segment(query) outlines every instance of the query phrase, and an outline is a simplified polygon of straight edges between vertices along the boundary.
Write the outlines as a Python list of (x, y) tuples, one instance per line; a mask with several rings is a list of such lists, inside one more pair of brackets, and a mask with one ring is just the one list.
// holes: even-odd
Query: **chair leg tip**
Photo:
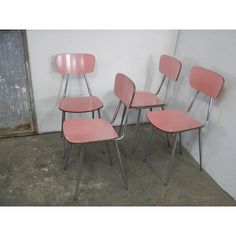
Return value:
[(167, 180), (164, 184), (166, 187), (169, 183), (169, 180)]

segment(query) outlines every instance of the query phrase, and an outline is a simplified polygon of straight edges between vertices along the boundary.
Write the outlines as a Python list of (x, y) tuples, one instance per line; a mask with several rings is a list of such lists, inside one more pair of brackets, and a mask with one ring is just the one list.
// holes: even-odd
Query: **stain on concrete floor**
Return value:
[[(170, 149), (167, 146), (165, 136), (159, 132), (154, 133), (151, 143), (147, 144), (147, 134), (150, 133), (150, 126), (144, 124), (139, 136), (138, 147), (135, 155), (131, 155), (131, 151), (134, 137), (134, 126), (129, 126), (126, 138), (119, 145), (125, 160), (127, 171), (129, 189), (125, 190), (116, 155), (114, 145), (110, 144), (114, 164), (110, 167), (108, 155), (100, 152), (97, 148), (103, 148), (104, 144), (87, 145), (80, 188), (79, 197), (77, 201), (73, 200), (74, 189), (76, 182), (76, 173), (78, 162), (80, 145), (73, 146), (71, 155), (71, 162), (68, 170), (64, 171), (63, 146), (63, 141), (59, 133), (46, 134), (34, 136), (0, 139), (0, 205), (5, 206), (73, 206), (77, 205), (86, 206), (221, 206), (235, 206), (236, 202), (215, 183), (208, 175), (205, 171), (200, 172), (198, 164), (193, 159), (186, 150), (183, 150), (183, 155), (176, 153), (172, 177), (168, 186), (164, 185)], [(147, 161), (143, 162), (145, 155), (149, 155)]]

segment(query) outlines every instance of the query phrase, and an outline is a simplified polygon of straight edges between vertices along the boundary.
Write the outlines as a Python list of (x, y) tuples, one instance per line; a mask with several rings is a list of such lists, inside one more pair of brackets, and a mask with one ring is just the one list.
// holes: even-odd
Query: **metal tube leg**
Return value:
[(172, 147), (170, 158), (169, 164), (168, 165), (167, 176), (165, 185), (167, 185), (169, 182), (171, 175), (172, 168), (174, 156), (177, 142), (177, 138), (178, 136), (179, 135), (175, 134), (175, 138), (174, 143)]
[(109, 158), (111, 167), (113, 165), (112, 156), (111, 158), (111, 153), (109, 145), (110, 144), (106, 142), (106, 146)]
[(116, 140), (113, 142), (115, 142), (115, 146), (117, 151), (118, 156), (121, 170), (125, 186), (126, 189), (128, 190), (127, 176), (126, 175), (124, 169), (123, 161), (121, 157), (118, 145)]
[[(148, 144), (150, 144), (153, 136), (153, 126), (151, 126), (151, 134), (149, 139), (148, 140)], [(150, 108), (150, 110), (149, 108), (150, 112), (154, 109)]]
[(63, 124), (65, 120), (65, 113), (66, 112), (62, 111), (62, 115), (61, 128), (61, 137), (63, 137)]
[(68, 152), (66, 156), (66, 151), (65, 149), (66, 160), (64, 168), (65, 171), (67, 169), (69, 160), (71, 155), (72, 144), (70, 143), (69, 142)]
[(172, 146), (170, 144), (170, 142), (168, 132), (167, 134), (166, 132), (167, 142), (168, 147)]
[(124, 105), (123, 113), (122, 111), (122, 116), (119, 128), (118, 134), (120, 137), (122, 130), (123, 124), (125, 116), (127, 109)]
[(94, 119), (94, 111), (92, 111), (92, 119)]
[(180, 132), (179, 135), (179, 145), (180, 151), (180, 155), (182, 155), (182, 136)]
[(78, 196), (78, 192), (79, 184), (82, 172), (82, 165), (84, 157), (85, 148), (85, 144), (81, 146), (80, 154), (79, 165), (77, 175), (77, 182), (74, 196), (74, 200), (77, 200)]
[[(167, 132), (166, 134), (167, 140), (167, 144), (169, 148), (171, 146), (170, 143), (169, 137)], [(162, 106), (161, 109), (162, 111), (165, 110), (164, 106)]]
[(134, 154), (136, 150), (136, 145), (138, 133), (140, 127), (140, 123), (141, 111), (143, 110), (139, 109), (138, 112), (138, 116), (136, 126), (136, 130), (134, 142), (133, 149), (131, 153)]
[[(109, 146), (106, 142), (106, 146), (110, 160), (110, 165), (113, 165), (110, 152)], [(98, 114), (98, 118), (101, 119), (101, 116), (100, 109), (97, 110)], [(101, 150), (104, 155), (106, 153), (104, 149), (102, 148), (104, 150)]]
[(63, 153), (64, 151), (62, 159), (65, 159), (66, 153), (66, 141), (64, 135), (63, 138)]
[(97, 110), (99, 119), (101, 119), (101, 116), (100, 109)]
[(199, 159), (200, 163), (200, 171), (202, 171), (202, 158), (201, 143), (201, 129), (202, 128), (198, 129), (199, 143), (199, 158), (200, 160)]

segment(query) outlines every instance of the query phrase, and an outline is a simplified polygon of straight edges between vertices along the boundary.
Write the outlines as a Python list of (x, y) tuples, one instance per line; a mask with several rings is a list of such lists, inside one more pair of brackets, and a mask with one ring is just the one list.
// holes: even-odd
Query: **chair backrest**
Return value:
[(90, 54), (73, 53), (70, 53), (66, 54), (61, 54), (56, 56), (56, 67), (58, 72), (63, 75), (72, 74), (84, 74), (89, 73), (94, 71), (95, 63), (95, 56)]
[(127, 108), (131, 108), (130, 107), (132, 103), (135, 92), (135, 86), (134, 82), (125, 75), (120, 73), (119, 72), (116, 76), (115, 80), (114, 91), (115, 94), (120, 100)]
[(180, 61), (173, 57), (166, 55), (162, 55), (160, 58), (159, 67), (159, 71), (164, 75), (170, 79), (176, 81), (178, 79), (182, 65), (182, 63)]
[(201, 67), (196, 67), (198, 66), (191, 68), (190, 77), (190, 82), (189, 80), (191, 87), (211, 97), (216, 98), (220, 93), (223, 87), (224, 83), (224, 78), (215, 72), (209, 70)]

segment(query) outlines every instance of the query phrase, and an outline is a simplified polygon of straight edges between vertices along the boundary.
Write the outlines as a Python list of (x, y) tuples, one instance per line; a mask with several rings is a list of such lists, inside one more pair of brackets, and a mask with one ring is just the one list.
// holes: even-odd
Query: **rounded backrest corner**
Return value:
[(224, 79), (222, 76), (215, 72), (199, 66), (193, 66), (190, 73), (190, 78), (189, 83), (190, 81), (190, 86), (199, 91), (213, 98), (217, 98), (220, 94), (222, 90), (224, 83)]
[(182, 67), (182, 63), (176, 58), (168, 55), (161, 55), (159, 65), (159, 70), (161, 73), (167, 77), (172, 80), (177, 81)]
[(132, 103), (135, 92), (135, 85), (133, 81), (125, 75), (121, 73), (117, 73), (115, 78), (114, 91), (115, 94), (120, 100), (127, 108), (130, 108)]

